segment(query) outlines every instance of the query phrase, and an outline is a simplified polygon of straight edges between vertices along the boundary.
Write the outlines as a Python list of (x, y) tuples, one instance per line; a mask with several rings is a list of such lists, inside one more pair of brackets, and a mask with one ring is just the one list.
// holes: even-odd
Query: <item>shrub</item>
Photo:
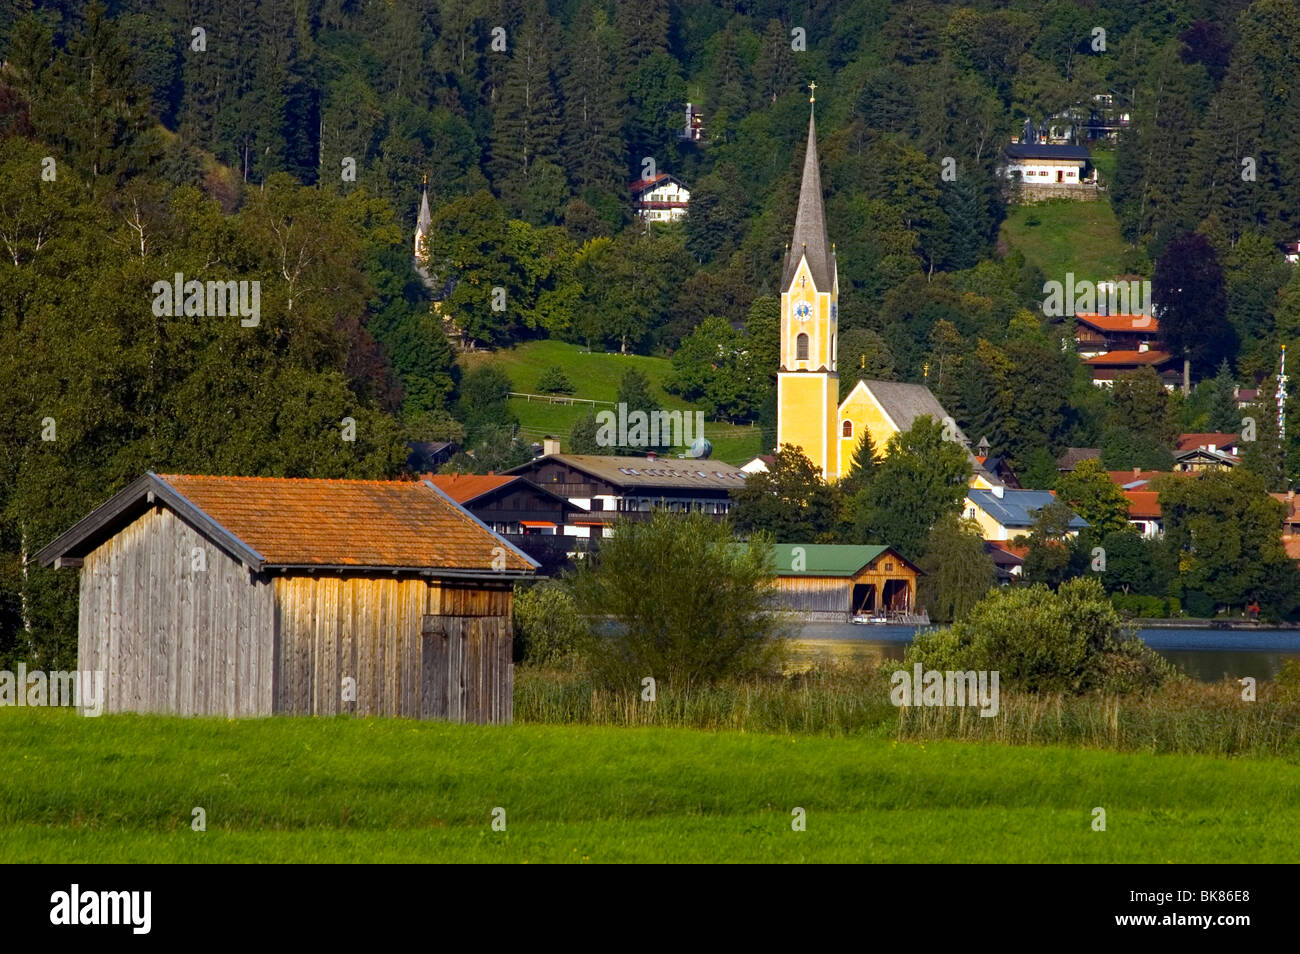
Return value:
[(1290, 692), (1300, 691), (1300, 659), (1290, 658), (1284, 660), (1275, 680), (1278, 686)]
[(558, 366), (553, 366), (546, 369), (542, 374), (538, 383), (539, 392), (545, 394), (572, 394), (575, 390), (573, 385), (562, 368)]
[(1198, 590), (1188, 590), (1183, 593), (1182, 602), (1184, 611), (1193, 618), (1210, 618), (1214, 616), (1216, 608), (1215, 601), (1205, 592)]
[(515, 587), (514, 608), (515, 640), (516, 657), (531, 664), (556, 666), (571, 663), (579, 653), (587, 633), (586, 624), (578, 613), (571, 593), (561, 584), (555, 581), (545, 581), (535, 585), (521, 584)]
[(771, 544), (758, 536), (746, 544), (735, 544), (729, 523), (698, 512), (681, 514), (658, 510), (647, 521), (619, 521), (611, 537), (604, 539), (598, 552), (580, 564), (572, 584), (578, 611), (590, 620), (600, 620), (598, 637), (587, 641), (586, 665), (598, 684), (616, 688), (639, 685), (649, 676), (682, 690), (732, 677), (745, 677), (772, 671), (780, 661), (785, 644), (782, 621), (776, 610)]
[(1166, 597), (1133, 594), (1113, 593), (1110, 600), (1118, 611), (1140, 618), (1155, 619), (1169, 618), (1171, 611), (1176, 615), (1177, 601)]
[(929, 670), (998, 670), (1002, 686), (1033, 692), (1058, 691), (1078, 693), (1096, 689), (1112, 692), (1127, 692), (1159, 685), (1174, 669), (1128, 630), (1097, 579), (1090, 577), (1067, 581), (1055, 592), (1041, 584), (995, 591), (973, 608), (967, 618), (949, 628), (921, 634), (907, 651), (906, 664), (920, 663)]

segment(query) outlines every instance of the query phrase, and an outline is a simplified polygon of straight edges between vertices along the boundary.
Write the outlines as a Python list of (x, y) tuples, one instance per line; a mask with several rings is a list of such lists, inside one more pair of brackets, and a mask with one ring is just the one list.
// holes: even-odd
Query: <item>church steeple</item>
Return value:
[(826, 480), (837, 479), (840, 470), (839, 391), (836, 353), (838, 293), (835, 256), (828, 239), (823, 201), (814, 116), (810, 114), (805, 160), (792, 241), (786, 252), (782, 278), (777, 430), (778, 445), (791, 444), (801, 449)]
[(835, 278), (835, 260), (830, 246), (825, 219), (816, 137), (815, 114), (810, 108), (808, 136), (799, 200), (792, 241), (784, 265), (782, 287), (788, 289), (796, 273), (801, 258), (806, 256), (813, 281), (819, 291), (828, 292), (832, 289)]
[(427, 176), (424, 183), (420, 209), (418, 216), (415, 237), (415, 255), (417, 262), (421, 262), (424, 257), (421, 247), (421, 240), (428, 234), (431, 223), (431, 215), (427, 193)]
[(427, 250), (422, 247), (422, 243), (429, 233), (431, 226), (431, 213), (428, 200), (426, 175), (424, 184), (420, 208), (418, 215), (414, 241), (414, 266), (423, 283), (431, 290), (435, 288), (433, 279), (428, 270), (428, 257)]

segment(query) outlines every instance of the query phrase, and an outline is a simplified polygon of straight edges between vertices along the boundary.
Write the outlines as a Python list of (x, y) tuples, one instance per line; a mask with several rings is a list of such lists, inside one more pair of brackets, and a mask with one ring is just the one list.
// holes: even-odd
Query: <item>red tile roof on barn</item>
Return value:
[(270, 566), (339, 566), (492, 570), (494, 555), (505, 554), (505, 567), (516, 572), (533, 568), (523, 556), (434, 488), (421, 482), (305, 479), (185, 475), (157, 475), (163, 481), (235, 537), (258, 552)]

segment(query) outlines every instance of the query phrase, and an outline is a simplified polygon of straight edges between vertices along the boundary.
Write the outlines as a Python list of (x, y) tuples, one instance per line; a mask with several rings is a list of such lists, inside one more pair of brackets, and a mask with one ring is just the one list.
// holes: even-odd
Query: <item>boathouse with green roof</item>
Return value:
[(916, 622), (925, 611), (917, 605), (917, 584), (922, 571), (890, 546), (871, 545), (777, 544), (774, 548), (776, 584), (783, 606), (805, 621), (822, 622), (849, 622), (855, 617), (902, 623)]

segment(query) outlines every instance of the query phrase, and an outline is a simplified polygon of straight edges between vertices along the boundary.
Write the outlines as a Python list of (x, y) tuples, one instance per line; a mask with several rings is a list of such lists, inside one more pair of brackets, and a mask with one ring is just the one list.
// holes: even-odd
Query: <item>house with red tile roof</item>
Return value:
[(1163, 521), (1157, 492), (1153, 490), (1124, 490), (1123, 492), (1128, 504), (1129, 523), (1135, 526), (1144, 538), (1160, 537), (1163, 533)]
[(37, 553), (41, 563), (80, 570), (79, 668), (105, 672), (106, 710), (244, 716), (353, 713), (482, 722), (509, 722), (512, 712), (512, 584), (533, 576), (538, 564), (429, 482), (297, 479), (149, 474), (136, 479)]
[(1186, 451), (1198, 449), (1213, 451), (1238, 456), (1238, 444), (1241, 438), (1237, 433), (1217, 432), (1207, 432), (1205, 433), (1187, 433), (1179, 435), (1174, 449), (1176, 453)]
[(632, 194), (634, 208), (637, 215), (646, 222), (671, 222), (685, 217), (689, 205), (690, 193), (677, 177), (664, 173), (659, 174), (630, 183), (628, 188)]
[(1161, 348), (1158, 319), (1153, 316), (1138, 314), (1110, 314), (1080, 313), (1075, 315), (1075, 331), (1076, 353), (1092, 369), (1093, 383), (1098, 386), (1110, 387), (1118, 375), (1148, 366), (1154, 368), (1167, 388), (1174, 389), (1180, 382), (1179, 363), (1175, 357)]
[(1168, 391), (1176, 388), (1181, 380), (1176, 359), (1167, 352), (1154, 349), (1142, 350), (1115, 350), (1083, 359), (1092, 370), (1093, 382), (1095, 386), (1112, 387), (1118, 375), (1145, 367), (1153, 368)]
[(1076, 352), (1082, 357), (1091, 357), (1113, 351), (1143, 351), (1156, 346), (1159, 341), (1159, 326), (1157, 317), (1138, 314), (1109, 314), (1079, 313), (1074, 316), (1076, 324), (1075, 330)]

